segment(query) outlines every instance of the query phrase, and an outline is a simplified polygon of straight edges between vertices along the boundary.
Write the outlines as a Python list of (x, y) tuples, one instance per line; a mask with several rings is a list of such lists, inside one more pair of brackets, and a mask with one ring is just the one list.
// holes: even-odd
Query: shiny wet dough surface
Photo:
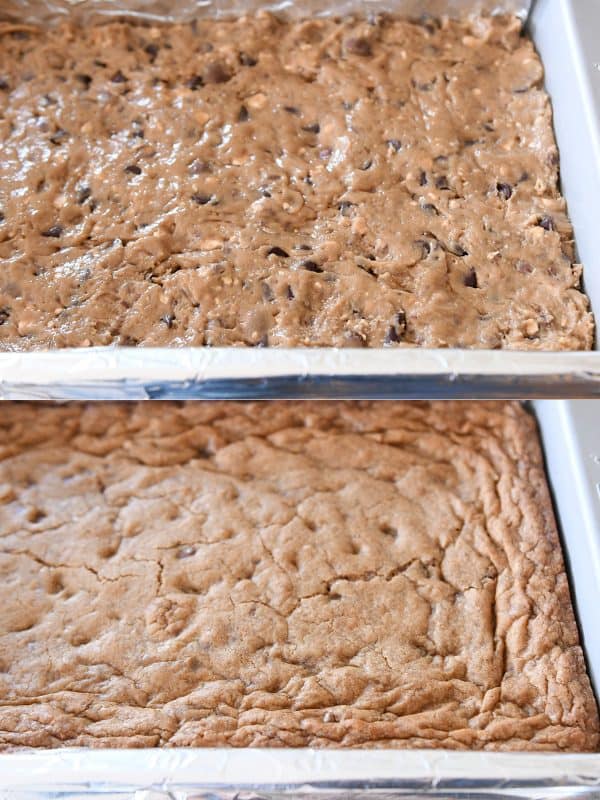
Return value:
[(558, 188), (558, 157), (540, 60), (515, 18), (417, 24), (389, 17), (369, 21), (323, 19), (286, 23), (266, 14), (232, 21), (198, 20), (195, 24), (155, 26), (118, 21), (78, 28), (65, 24), (50, 31), (0, 25), (0, 348), (11, 350), (105, 344), (294, 346), (299, 345), (473, 347), (529, 349), (586, 349), (592, 345), (593, 323), (574, 258), (572, 232)]

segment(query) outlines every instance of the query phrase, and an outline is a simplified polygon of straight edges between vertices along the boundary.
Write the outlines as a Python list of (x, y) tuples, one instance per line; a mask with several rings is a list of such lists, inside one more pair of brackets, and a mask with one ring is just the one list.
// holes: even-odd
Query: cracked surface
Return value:
[(0, 746), (362, 746), (561, 750), (592, 750), (598, 747), (598, 718), (581, 651), (533, 420), (515, 403), (213, 403), (184, 404), (4, 404), (0, 424)]
[(513, 17), (417, 24), (386, 16), (374, 21), (318, 19), (286, 24), (267, 14), (236, 20), (153, 27), (119, 21), (80, 29), (65, 25), (51, 31), (0, 24), (0, 350), (91, 345), (295, 345), (472, 347), (557, 350), (591, 348), (594, 326), (574, 259), (572, 231), (558, 187), (558, 158), (539, 58)]

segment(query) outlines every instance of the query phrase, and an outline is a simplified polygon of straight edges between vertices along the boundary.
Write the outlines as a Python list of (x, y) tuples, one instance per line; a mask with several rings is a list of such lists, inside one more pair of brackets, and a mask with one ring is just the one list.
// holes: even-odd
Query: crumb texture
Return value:
[(78, 28), (66, 23), (51, 31), (0, 23), (0, 350), (91, 345), (408, 346), (560, 350), (591, 348), (594, 324), (574, 257), (572, 230), (558, 186), (558, 156), (540, 60), (512, 17), (416, 23), (392, 17), (287, 22), (262, 14), (231, 21), (198, 20), (186, 25), (152, 26), (123, 21)]
[(4, 404), (0, 424), (0, 747), (77, 745), (110, 747), (199, 746), (423, 747), (465, 749), (583, 751), (598, 748), (598, 718), (581, 651), (533, 420), (515, 403), (293, 403), (236, 403), (68, 405)]

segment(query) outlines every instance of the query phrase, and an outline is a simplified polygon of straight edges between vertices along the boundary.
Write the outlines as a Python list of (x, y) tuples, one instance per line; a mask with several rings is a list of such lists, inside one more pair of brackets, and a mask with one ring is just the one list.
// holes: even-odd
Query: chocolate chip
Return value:
[(81, 84), (83, 88), (87, 90), (90, 86), (92, 82), (92, 76), (85, 74), (76, 74), (75, 77), (77, 81)]
[(295, 296), (291, 286), (288, 285), (286, 288), (286, 295), (287, 299), (291, 300), (295, 298)]
[(123, 74), (121, 70), (117, 70), (112, 76), (110, 79), (112, 83), (122, 83), (127, 81), (127, 77)]
[(299, 265), (304, 269), (316, 273), (323, 273), (324, 270), (317, 263), (312, 260), (306, 260)]
[(95, 59), (93, 62), (95, 66), (102, 68), (106, 68), (107, 67), (107, 63), (98, 59)]
[(543, 215), (539, 220), (537, 224), (541, 227), (547, 231), (555, 231), (556, 229), (554, 221), (552, 217), (548, 215)]
[(419, 179), (419, 185), (424, 186), (425, 184), (426, 186), (428, 181), (426, 172), (421, 170), (420, 172)]
[(208, 194), (197, 193), (199, 194), (192, 194), (191, 198), (193, 202), (199, 205), (204, 205), (208, 204), (211, 200), (213, 196)]
[(528, 262), (522, 260), (518, 260), (515, 265), (518, 272), (525, 274), (531, 274), (534, 270), (533, 266)]
[(50, 138), (50, 142), (57, 146), (61, 145), (65, 139), (67, 139), (69, 135), (68, 132), (63, 129), (58, 129)]
[(421, 205), (422, 210), (423, 210), (428, 213), (436, 215), (439, 215), (439, 212), (437, 208), (433, 204), (429, 203), (425, 203)]
[(421, 248), (422, 253), (422, 257), (425, 258), (430, 254), (431, 250), (431, 243), (426, 240), (423, 239), (415, 241), (415, 245)]
[(476, 272), (474, 268), (470, 268), (466, 274), (464, 278), (464, 286), (472, 288), (477, 288), (478, 286), (477, 277)]
[(193, 556), (196, 552), (196, 548), (191, 545), (185, 545), (179, 549), (176, 555), (177, 559), (181, 559)]
[(398, 332), (394, 326), (390, 326), (387, 331), (384, 340), (386, 344), (392, 343), (396, 343), (400, 341), (400, 338)]
[(315, 134), (318, 134), (320, 131), (320, 127), (319, 123), (315, 123), (302, 127), (303, 131)]
[(437, 177), (435, 181), (436, 188), (442, 190), (446, 190), (451, 189), (446, 176), (442, 175)]
[(81, 187), (77, 194), (77, 203), (82, 204), (91, 197), (91, 188), (86, 186), (87, 187)]
[(10, 312), (8, 309), (4, 308), (5, 309), (0, 309), (0, 325), (2, 325), (6, 323), (10, 316)]
[(216, 61), (208, 64), (204, 72), (205, 82), (217, 84), (228, 82), (231, 78), (232, 74), (222, 62)]
[(206, 162), (196, 159), (189, 166), (189, 172), (193, 175), (197, 175), (210, 172), (210, 163)]
[(273, 255), (284, 258), (288, 258), (289, 254), (284, 250), (281, 247), (275, 246), (268, 249), (267, 256)]
[(399, 139), (390, 139), (385, 141), (388, 146), (389, 146), (396, 152), (400, 151), (402, 145)]
[(257, 59), (250, 55), (244, 52), (240, 52), (239, 59), (240, 63), (244, 66), (252, 67), (257, 64)]
[(159, 51), (159, 46), (153, 43), (149, 43), (151, 44), (146, 45), (144, 49), (146, 53), (150, 58), (150, 62), (153, 63), (157, 56)]
[(343, 201), (337, 204), (338, 209), (342, 214), (344, 216), (349, 216), (349, 212), (352, 207), (356, 205), (356, 204), (349, 201)]
[(130, 174), (137, 175), (141, 174), (142, 170), (138, 165), (133, 164), (125, 167), (124, 170), (125, 172)]
[(249, 120), (250, 116), (247, 108), (244, 104), (240, 108), (238, 115), (238, 122), (245, 122)]
[(133, 133), (131, 134), (133, 138), (139, 138), (143, 139), (144, 137), (144, 130), (142, 129), (138, 129), (131, 132)]
[(476, 139), (472, 139), (468, 138), (470, 139), (465, 139), (462, 144), (466, 147), (470, 147), (476, 144), (479, 141)]
[(272, 197), (272, 193), (267, 190), (262, 190), (261, 192), (261, 196), (267, 198), (267, 199)]
[(161, 321), (164, 322), (169, 329), (172, 328), (175, 317), (173, 314), (168, 314), (162, 317), (161, 316)]
[(483, 123), (483, 127), (486, 131), (491, 132), (492, 132), (495, 130), (494, 126), (490, 123)]
[(300, 111), (297, 107), (293, 106), (283, 106), (283, 110), (290, 114), (296, 115), (298, 116), (300, 115)]
[(9, 85), (6, 79), (0, 78), (0, 90), (5, 91), (9, 89)]
[(468, 251), (463, 248), (460, 244), (455, 243), (455, 244), (448, 246), (448, 251), (454, 255), (459, 257), (463, 257), (468, 255)]
[(62, 226), (58, 225), (54, 225), (47, 229), (48, 230), (43, 231), (41, 235), (48, 238), (58, 238), (62, 236), (63, 230)]
[(190, 90), (195, 91), (204, 85), (204, 81), (201, 75), (194, 75), (184, 82), (184, 86)]
[(350, 53), (361, 56), (367, 57), (372, 55), (372, 50), (370, 42), (365, 37), (349, 38), (345, 42), (345, 49)]
[(396, 319), (397, 325), (398, 325), (404, 328), (406, 327), (406, 316), (405, 312), (402, 310), (396, 313)]
[(499, 195), (506, 200), (510, 199), (512, 195), (512, 187), (506, 183), (498, 182), (496, 185), (496, 189)]
[(436, 81), (436, 79), (430, 82), (418, 82), (413, 79), (411, 83), (413, 87), (420, 91), (425, 91), (423, 92), (430, 91), (433, 87), (433, 86)]

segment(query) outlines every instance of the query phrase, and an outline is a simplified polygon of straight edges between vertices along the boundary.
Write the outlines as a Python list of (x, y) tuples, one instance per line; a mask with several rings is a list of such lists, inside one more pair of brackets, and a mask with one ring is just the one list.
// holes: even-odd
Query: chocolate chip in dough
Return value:
[(125, 167), (124, 170), (127, 173), (135, 175), (140, 175), (142, 171), (142, 169), (137, 165), (133, 164)]
[(498, 182), (496, 185), (496, 189), (498, 193), (503, 199), (508, 200), (512, 195), (512, 187), (508, 183)]
[(443, 175), (437, 177), (435, 183), (437, 189), (444, 190), (449, 190), (450, 186), (448, 182), (447, 176)]
[(274, 246), (269, 249), (267, 253), (267, 256), (273, 255), (284, 258), (288, 258), (289, 254), (285, 250), (278, 246)]
[(548, 231), (555, 231), (556, 229), (554, 221), (552, 217), (548, 215), (543, 215), (539, 220), (537, 224), (545, 230)]
[(213, 196), (208, 194), (197, 193), (192, 195), (191, 198), (193, 202), (199, 205), (204, 205), (208, 204), (211, 200)]
[(87, 74), (80, 73), (75, 75), (76, 80), (81, 84), (83, 88), (87, 90), (90, 86), (92, 82), (92, 77)]
[(10, 317), (10, 313), (8, 309), (4, 308), (0, 310), (0, 326), (5, 324), (9, 318)]
[(238, 122), (245, 122), (249, 120), (250, 116), (250, 115), (246, 106), (242, 105), (240, 108), (238, 115)]
[(0, 211), (0, 223), (4, 222), (5, 220), (5, 215), (4, 213)]
[(184, 82), (184, 86), (190, 90), (195, 91), (204, 85), (204, 79), (199, 75), (194, 75)]
[(460, 244), (456, 243), (455, 244), (448, 246), (448, 251), (454, 255), (459, 257), (463, 257), (468, 255), (468, 251), (463, 248)]
[(303, 131), (315, 134), (318, 134), (320, 131), (320, 127), (319, 123), (313, 123), (302, 127)]
[(63, 230), (62, 226), (58, 225), (54, 225), (47, 229), (48, 230), (43, 231), (41, 235), (47, 238), (58, 238), (62, 236)]
[(58, 129), (50, 138), (50, 142), (56, 146), (60, 146), (68, 137), (69, 135), (67, 131), (63, 129)]
[(77, 194), (77, 203), (82, 204), (91, 197), (91, 188), (86, 186), (80, 188)]
[(145, 53), (149, 56), (150, 63), (153, 63), (158, 55), (159, 49), (158, 45), (153, 43), (149, 43), (144, 49)]
[(208, 64), (204, 72), (204, 78), (207, 83), (219, 84), (228, 82), (231, 78), (232, 74), (222, 62), (216, 61)]
[(121, 70), (117, 70), (110, 78), (111, 82), (116, 83), (123, 83), (127, 81), (127, 77), (123, 74)]
[(283, 110), (290, 114), (298, 116), (300, 115), (300, 111), (297, 107), (293, 106), (283, 106)]
[(161, 321), (166, 324), (167, 328), (171, 329), (172, 328), (175, 317), (173, 314), (167, 314), (162, 317), (161, 316)]
[(240, 52), (239, 59), (240, 63), (244, 66), (253, 67), (258, 63), (256, 58), (244, 52)]
[(5, 91), (9, 89), (9, 85), (7, 80), (3, 78), (0, 78), (0, 90)]
[(316, 273), (323, 273), (324, 269), (317, 264), (317, 263), (312, 260), (307, 260), (302, 262), (300, 266), (304, 269)]
[(345, 47), (346, 51), (352, 54), (367, 57), (372, 56), (372, 48), (370, 42), (364, 37), (349, 38), (345, 42)]
[(401, 150), (402, 146), (401, 141), (397, 139), (388, 139), (390, 140), (386, 140), (386, 144), (392, 148), (395, 152), (399, 152)]
[(422, 170), (420, 171), (419, 180), (419, 185), (422, 186), (427, 185), (428, 181), (426, 172)]
[(464, 286), (471, 288), (478, 288), (477, 276), (476, 272), (474, 268), (470, 268), (466, 274), (464, 278)]

